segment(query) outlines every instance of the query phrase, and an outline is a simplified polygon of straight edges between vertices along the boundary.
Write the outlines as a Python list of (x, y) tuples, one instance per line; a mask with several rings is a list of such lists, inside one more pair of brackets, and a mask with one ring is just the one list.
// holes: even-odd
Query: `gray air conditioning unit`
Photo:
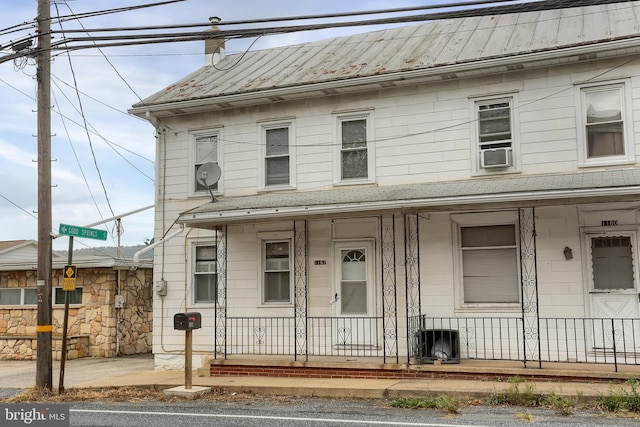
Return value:
[(511, 148), (505, 148), (482, 149), (480, 153), (481, 155), (480, 163), (482, 168), (504, 168), (512, 166), (512, 152)]

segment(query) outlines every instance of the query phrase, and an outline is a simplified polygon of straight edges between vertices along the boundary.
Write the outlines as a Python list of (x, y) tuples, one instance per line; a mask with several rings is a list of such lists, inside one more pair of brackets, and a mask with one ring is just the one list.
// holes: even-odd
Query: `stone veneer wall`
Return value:
[[(87, 356), (98, 357), (110, 357), (152, 352), (152, 269), (121, 270), (121, 294), (124, 298), (123, 308), (115, 309), (115, 300), (118, 272), (110, 268), (96, 268), (88, 269), (78, 268), (77, 287), (83, 287), (82, 304), (70, 305), (68, 322), (67, 359)], [(31, 360), (37, 357), (36, 327), (37, 323), (37, 307), (33, 306), (0, 307), (0, 359)], [(13, 271), (0, 273), (0, 288), (13, 288), (36, 287), (37, 271)], [(60, 359), (62, 345), (61, 341), (64, 313), (64, 305), (54, 305), (52, 316), (53, 332), (53, 354), (55, 361)], [(53, 270), (53, 288), (62, 286), (62, 270)]]

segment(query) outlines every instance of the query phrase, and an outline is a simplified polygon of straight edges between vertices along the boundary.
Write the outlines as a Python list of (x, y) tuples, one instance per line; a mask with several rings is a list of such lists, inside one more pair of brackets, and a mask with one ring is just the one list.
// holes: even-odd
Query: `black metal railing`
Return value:
[(409, 345), (411, 357), (418, 360), (434, 356), (429, 353), (429, 336), (444, 338), (453, 331), (459, 347), (459, 357), (464, 359), (586, 363), (614, 364), (617, 368), (618, 364), (640, 364), (640, 319), (582, 318), (539, 318), (539, 331), (526, 329), (522, 318), (488, 317), (441, 318), (421, 316), (410, 320), (409, 324), (410, 332)]
[[(295, 355), (298, 348), (298, 355), (321, 356), (378, 357), (383, 355), (382, 318), (378, 317), (311, 317), (307, 318), (306, 334), (296, 330), (295, 317), (228, 317), (226, 321), (226, 354), (271, 355)], [(301, 355), (301, 348), (305, 349)]]
[[(539, 362), (599, 363), (618, 365), (640, 365), (640, 319), (582, 318), (539, 318), (537, 323), (539, 330), (527, 328), (521, 317), (430, 317), (424, 316), (409, 317), (407, 325), (407, 344), (409, 361), (419, 363), (442, 358), (444, 353), (448, 362), (464, 359)], [(383, 317), (306, 317), (306, 329), (296, 329), (296, 319), (292, 317), (226, 317), (224, 344), (225, 354), (307, 356), (382, 357), (385, 353), (383, 334)]]

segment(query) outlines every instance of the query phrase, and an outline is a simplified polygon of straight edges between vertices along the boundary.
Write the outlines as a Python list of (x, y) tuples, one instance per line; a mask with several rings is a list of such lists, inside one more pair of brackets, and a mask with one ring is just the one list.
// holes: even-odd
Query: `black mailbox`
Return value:
[(178, 313), (174, 315), (174, 330), (190, 330), (197, 329), (201, 328), (201, 314), (198, 312), (189, 312), (185, 313)]

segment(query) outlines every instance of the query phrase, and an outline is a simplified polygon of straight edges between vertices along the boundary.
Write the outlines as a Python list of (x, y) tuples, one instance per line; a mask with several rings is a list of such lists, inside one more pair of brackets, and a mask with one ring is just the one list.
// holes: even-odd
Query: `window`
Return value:
[(375, 296), (376, 292), (375, 267), (375, 258), (374, 253), (375, 241), (371, 240), (339, 240), (333, 242), (334, 273), (335, 293), (338, 297), (335, 307), (337, 316), (370, 316), (375, 315)]
[(367, 265), (366, 252), (362, 249), (356, 250), (341, 250), (341, 279), (340, 286), (342, 298), (341, 301), (341, 314), (367, 314)]
[(350, 183), (354, 181), (365, 181), (370, 182), (374, 180), (375, 155), (371, 125), (372, 120), (369, 114), (359, 115), (340, 116), (337, 120), (337, 139), (338, 143), (337, 158), (336, 182), (341, 183)]
[(263, 241), (263, 248), (264, 260), (263, 267), (263, 303), (291, 303), (291, 277), (290, 240), (282, 241)]
[(271, 188), (285, 187), (289, 188), (295, 185), (295, 163), (294, 156), (295, 152), (293, 143), (294, 139), (294, 130), (292, 121), (287, 123), (281, 123), (265, 124), (261, 125), (261, 136), (262, 140), (261, 149), (263, 153), (263, 160), (262, 169), (260, 174), (261, 178), (260, 187), (264, 189)]
[(514, 307), (519, 306), (521, 292), (519, 270), (519, 236), (516, 212), (493, 212), (451, 215), (454, 222), (454, 231), (458, 245), (456, 258), (457, 290), (459, 307), (468, 308), (489, 306)]
[(37, 290), (34, 288), (12, 288), (10, 289), (0, 289), (0, 306), (15, 305), (37, 305)]
[(597, 291), (607, 291), (619, 289), (635, 289), (634, 279), (632, 245), (630, 236), (617, 236), (613, 237), (605, 236), (591, 237), (591, 249), (593, 280), (593, 288)]
[(206, 246), (195, 246), (194, 290), (194, 303), (211, 303), (216, 301), (217, 293), (217, 247), (212, 245)]
[[(192, 135), (192, 160), (193, 167), (191, 175), (191, 184), (192, 194), (200, 194), (205, 192), (209, 193), (209, 189), (204, 181), (202, 176), (199, 175), (198, 171), (201, 166), (206, 163), (214, 163), (220, 165), (221, 163), (219, 134), (216, 133), (210, 134), (196, 134)], [(211, 185), (211, 190), (215, 192), (221, 192), (220, 182)]]
[(82, 304), (82, 299), (83, 287), (76, 287), (74, 291), (65, 291), (61, 288), (54, 288), (54, 304), (61, 305), (65, 304), (65, 293), (68, 293), (69, 297), (69, 304)]
[(516, 131), (514, 120), (514, 97), (496, 99), (478, 100), (473, 103), (473, 113), (476, 119), (475, 133), (474, 138), (477, 144), (477, 148), (474, 152), (474, 173), (490, 173), (512, 171), (516, 165), (514, 135)]
[(624, 83), (595, 86), (584, 86), (579, 88), (579, 99), (581, 107), (581, 113), (578, 120), (581, 140), (578, 147), (581, 166), (628, 163), (634, 162), (633, 144), (631, 142), (631, 113), (627, 107), (631, 105), (630, 96)]

